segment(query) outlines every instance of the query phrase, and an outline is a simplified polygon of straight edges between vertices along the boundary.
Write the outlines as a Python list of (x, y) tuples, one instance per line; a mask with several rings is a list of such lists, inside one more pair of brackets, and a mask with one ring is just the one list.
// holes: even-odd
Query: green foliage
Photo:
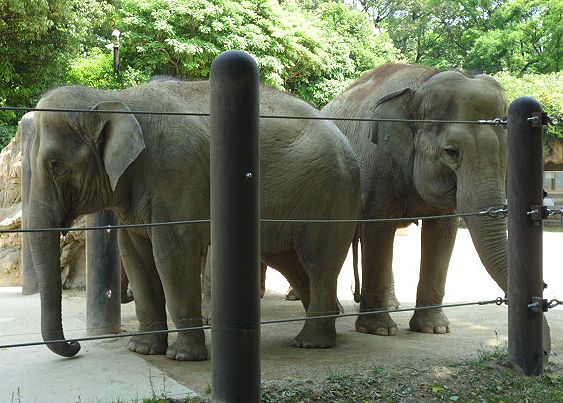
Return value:
[(561, 48), (563, 36), (563, 3), (559, 0), (409, 0), (405, 1), (387, 0), (363, 0), (364, 9), (371, 14), (376, 25), (388, 31), (395, 45), (410, 62), (449, 68), (455, 67), (492, 73), (507, 70), (513, 72), (547, 73), (561, 70)]
[(69, 72), (67, 76), (67, 82), (70, 84), (79, 84), (98, 88), (111, 89), (120, 89), (129, 87), (140, 84), (147, 81), (150, 77), (128, 66), (117, 75), (114, 71), (113, 53), (105, 52), (100, 48), (93, 48), (89, 54), (85, 57), (75, 59), (71, 64)]
[[(523, 96), (530, 96), (535, 98), (541, 103), (544, 110), (548, 115), (563, 116), (563, 72), (552, 73), (548, 74), (526, 74), (520, 77), (511, 74), (506, 72), (495, 74), (495, 77), (503, 86), (510, 101)], [(546, 136), (563, 138), (563, 126), (547, 125)]]
[[(96, 21), (103, 17), (108, 2), (91, 0), (0, 0), (0, 56), (0, 106), (32, 106), (43, 92), (63, 81), (70, 62), (81, 50), (81, 43), (93, 37), (90, 31), (92, 21)], [(6, 136), (11, 137), (18, 118), (15, 113), (1, 112), (0, 117), (0, 134), (4, 143)]]
[[(232, 1), (188, 0), (181, 1), (161, 0), (124, 0), (120, 27), (124, 35), (122, 43), (122, 62), (147, 75), (169, 75), (189, 79), (208, 78), (211, 62), (222, 52), (229, 49), (239, 49), (247, 52), (256, 58), (264, 83), (291, 91), (318, 105), (325, 103), (339, 90), (346, 81), (384, 61), (396, 59), (396, 53), (384, 36), (378, 35), (368, 21), (365, 15), (340, 4), (328, 4), (314, 13), (304, 11), (293, 1), (284, 1), (281, 6), (277, 1), (259, 0)], [(334, 30), (345, 27), (344, 32)]]

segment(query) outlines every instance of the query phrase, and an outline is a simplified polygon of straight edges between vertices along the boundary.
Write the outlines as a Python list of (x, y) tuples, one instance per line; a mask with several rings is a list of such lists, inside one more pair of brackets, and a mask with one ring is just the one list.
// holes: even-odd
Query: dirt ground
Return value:
[[(293, 340), (303, 325), (299, 322), (265, 325), (261, 327), (261, 378), (263, 382), (290, 379), (314, 379), (333, 371), (355, 372), (378, 367), (390, 368), (397, 365), (419, 368), (456, 362), (476, 357), (480, 350), (507, 342), (507, 306), (488, 305), (448, 308), (445, 312), (450, 321), (451, 333), (442, 335), (418, 334), (407, 329), (411, 312), (400, 312), (391, 314), (399, 327), (399, 335), (388, 337), (361, 334), (354, 331), (354, 317), (337, 319), (337, 347), (325, 350), (306, 350), (293, 347)], [(63, 359), (50, 352), (43, 346), (21, 349), (0, 349), (0, 401), (23, 402), (129, 401), (121, 396), (149, 397), (162, 389), (168, 397), (181, 397), (193, 391), (202, 394), (208, 391), (211, 380), (211, 362), (176, 362), (161, 356), (142, 356), (126, 351), (126, 338), (108, 341), (82, 342), (82, 350), (75, 359)], [(446, 289), (445, 303), (493, 300), (504, 295), (482, 267), (466, 230), (460, 228), (450, 267)], [(24, 297), (15, 293), (3, 295), (0, 288), (0, 345), (20, 341), (39, 340), (39, 300), (37, 296)], [(420, 228), (411, 225), (396, 237), (394, 266), (396, 292), (402, 308), (414, 307), (420, 254)], [(262, 320), (303, 317), (304, 313), (301, 303), (283, 299), (288, 286), (284, 278), (269, 268), (267, 275), (267, 293), (262, 302)], [(549, 286), (543, 297), (563, 299), (563, 272), (558, 252), (563, 239), (563, 233), (544, 232), (544, 280)], [(67, 337), (81, 337), (85, 326), (85, 292), (65, 292), (63, 303), (63, 319)], [(547, 313), (552, 335), (552, 361), (563, 365), (563, 308), (559, 306)], [(352, 300), (353, 275), (350, 255), (340, 274), (338, 295), (346, 313), (357, 312), (358, 306)], [(122, 326), (125, 331), (134, 331), (136, 327), (134, 304), (122, 305)], [(13, 399), (14, 391), (21, 391), (23, 398)], [(60, 389), (57, 384), (63, 385), (62, 394), (54, 394)], [(211, 335), (205, 331), (208, 345)]]
[[(451, 333), (442, 335), (421, 334), (410, 331), (408, 324), (412, 312), (402, 312), (391, 314), (400, 329), (398, 335), (389, 337), (361, 334), (354, 331), (355, 317), (337, 319), (337, 345), (334, 349), (322, 350), (307, 350), (294, 348), (291, 344), (303, 325), (299, 322), (261, 326), (261, 357), (262, 381), (286, 379), (313, 379), (330, 371), (358, 371), (375, 367), (391, 367), (398, 364), (418, 368), (433, 365), (439, 365), (476, 357), (479, 351), (507, 342), (507, 306), (491, 305), (448, 308), (445, 312), (450, 321)], [(488, 275), (480, 262), (472, 244), (467, 230), (460, 228), (450, 267), (446, 289), (445, 303), (488, 301), (504, 295)], [(420, 256), (420, 228), (412, 226), (404, 230), (396, 237), (394, 262), (397, 293), (402, 309), (414, 306), (418, 276), (418, 264)], [(149, 356), (144, 359), (179, 382), (200, 393), (205, 393), (210, 383), (211, 361), (202, 362), (178, 363), (159, 356)], [(288, 286), (284, 278), (272, 269), (267, 269), (267, 293), (262, 302), (262, 320), (301, 317), (305, 314), (300, 302), (283, 300)], [(563, 299), (563, 272), (557, 251), (563, 240), (563, 233), (544, 232), (544, 279), (549, 286), (544, 295), (548, 299), (556, 298)], [(563, 363), (563, 309), (559, 307), (547, 313), (552, 335), (552, 362)], [(353, 302), (351, 291), (353, 280), (351, 256), (349, 256), (339, 277), (339, 298), (345, 313), (357, 312), (359, 306)], [(208, 332), (206, 336), (209, 344), (210, 336)]]

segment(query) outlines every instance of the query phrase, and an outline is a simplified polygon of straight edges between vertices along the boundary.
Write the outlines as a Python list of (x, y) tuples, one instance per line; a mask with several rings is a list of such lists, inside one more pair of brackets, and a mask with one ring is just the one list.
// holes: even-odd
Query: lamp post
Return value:
[(120, 38), (120, 31), (116, 29), (114, 29), (112, 33), (113, 43), (113, 53), (114, 67), (114, 71), (117, 75), (120, 71), (120, 60), (119, 56)]

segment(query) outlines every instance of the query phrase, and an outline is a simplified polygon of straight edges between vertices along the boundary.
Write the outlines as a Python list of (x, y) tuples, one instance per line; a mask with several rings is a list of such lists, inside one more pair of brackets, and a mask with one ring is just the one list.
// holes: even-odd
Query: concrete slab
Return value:
[[(76, 358), (68, 359), (60, 358), (43, 346), (0, 350), (0, 402), (126, 402), (154, 396), (183, 397), (196, 392), (202, 394), (209, 390), (211, 362), (176, 362), (161, 356), (142, 356), (128, 352), (125, 338), (111, 341), (82, 342), (82, 350)], [(393, 313), (393, 317), (399, 327), (398, 336), (386, 337), (361, 334), (354, 331), (354, 318), (337, 319), (337, 347), (329, 350), (306, 350), (294, 348), (291, 343), (303, 324), (297, 323), (266, 325), (261, 329), (262, 381), (290, 378), (313, 378), (326, 375), (327, 371), (345, 369), (359, 371), (377, 366), (390, 367), (399, 364), (416, 366), (441, 365), (476, 356), (480, 349), (507, 341), (507, 306), (486, 305), (447, 309), (446, 313), (451, 323), (451, 333), (443, 335), (430, 335), (411, 332), (407, 327), (411, 312)], [(445, 303), (490, 300), (503, 295), (482, 266), (473, 247), (467, 230), (460, 229), (452, 258), (446, 289)], [(39, 325), (39, 296), (22, 296), (19, 288), (0, 288), (0, 345), (40, 340)], [(395, 272), (397, 295), (403, 307), (414, 306), (420, 254), (420, 228), (412, 226), (395, 237)], [(282, 300), (289, 284), (277, 272), (269, 269), (267, 275), (267, 295), (262, 301), (262, 320), (302, 317), (304, 313), (301, 303)], [(544, 279), (549, 285), (543, 298), (563, 300), (563, 272), (558, 252), (563, 240), (563, 233), (544, 232)], [(70, 291), (63, 295), (63, 318), (66, 337), (84, 337), (86, 304), (83, 292)], [(547, 314), (552, 334), (552, 362), (563, 363), (563, 307), (558, 307)], [(352, 300), (353, 272), (349, 255), (339, 278), (339, 297), (346, 313), (356, 312), (358, 307)], [(137, 328), (133, 304), (122, 305), (122, 327), (128, 332)], [(208, 347), (211, 335), (206, 331)]]
[[(78, 355), (70, 359), (57, 356), (44, 346), (26, 347), (0, 350), (0, 402), (77, 403), (128, 402), (154, 396), (176, 396), (180, 398), (195, 395), (193, 391), (162, 373), (159, 369), (152, 366), (140, 356), (129, 352), (126, 347), (126, 339), (81, 342), (82, 349)], [(0, 288), (0, 344), (26, 343), (40, 341), (40, 308), (39, 295), (22, 296), (20, 287)], [(86, 307), (85, 292), (65, 292), (63, 300), (63, 324), (67, 338), (86, 337)], [(123, 317), (132, 322), (134, 305), (123, 306)]]

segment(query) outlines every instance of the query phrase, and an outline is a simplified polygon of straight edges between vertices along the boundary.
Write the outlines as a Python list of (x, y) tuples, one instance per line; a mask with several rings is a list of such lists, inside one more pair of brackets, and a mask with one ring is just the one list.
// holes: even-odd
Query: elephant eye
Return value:
[(458, 150), (454, 147), (450, 145), (448, 145), (443, 147), (443, 152), (448, 159), (454, 161), (458, 159), (459, 158), (459, 154)]
[(70, 169), (70, 167), (66, 163), (61, 160), (57, 159), (53, 159), (49, 161), (49, 165), (53, 175), (57, 176), (61, 176), (66, 174)]

